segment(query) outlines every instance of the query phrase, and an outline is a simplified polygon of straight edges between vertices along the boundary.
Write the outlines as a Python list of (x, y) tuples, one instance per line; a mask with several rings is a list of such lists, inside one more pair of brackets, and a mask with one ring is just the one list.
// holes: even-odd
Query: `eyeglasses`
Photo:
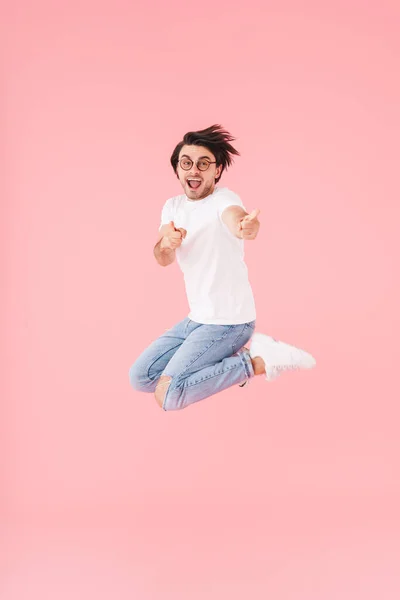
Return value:
[[(200, 171), (206, 171), (209, 167), (211, 164), (215, 164), (217, 162), (215, 161), (211, 161), (207, 159), (199, 159), (196, 163), (196, 165)], [(186, 157), (183, 157), (179, 162), (180, 165), (183, 170), (187, 171), (191, 169), (193, 165), (194, 164), (192, 160)]]

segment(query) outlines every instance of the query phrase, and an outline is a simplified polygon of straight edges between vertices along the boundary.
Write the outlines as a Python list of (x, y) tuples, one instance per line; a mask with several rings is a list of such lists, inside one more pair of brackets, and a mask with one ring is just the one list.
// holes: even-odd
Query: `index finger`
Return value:
[(245, 217), (248, 220), (253, 220), (253, 219), (257, 218), (260, 213), (260, 209), (254, 209), (250, 214)]
[(180, 231), (182, 235), (183, 238), (185, 238), (187, 234), (187, 231), (183, 228), (178, 228), (178, 231)]

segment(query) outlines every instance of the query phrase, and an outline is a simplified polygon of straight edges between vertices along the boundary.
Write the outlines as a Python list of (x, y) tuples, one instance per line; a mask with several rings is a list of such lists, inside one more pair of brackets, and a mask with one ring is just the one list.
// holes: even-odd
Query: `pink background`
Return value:
[[(1, 206), (1, 457), (1, 599), (241, 599), (308, 600), (400, 598), (400, 470), (398, 354), (399, 336), (398, 228), (399, 216), (399, 3), (394, 1), (248, 2), (53, 2), (9, 2), (2, 17), (3, 87), (1, 111), (3, 184)], [(235, 135), (241, 156), (220, 182), (240, 194), (248, 209), (261, 208), (262, 229), (257, 241), (247, 243), (246, 255), (258, 310), (257, 329), (308, 349), (318, 358), (316, 371), (288, 375), (272, 385), (259, 378), (243, 390), (235, 387), (180, 412), (163, 413), (152, 396), (132, 391), (127, 377), (130, 365), (149, 342), (188, 313), (183, 283), (177, 264), (162, 270), (152, 256), (163, 202), (182, 190), (169, 165), (170, 153), (185, 132), (220, 122)]]

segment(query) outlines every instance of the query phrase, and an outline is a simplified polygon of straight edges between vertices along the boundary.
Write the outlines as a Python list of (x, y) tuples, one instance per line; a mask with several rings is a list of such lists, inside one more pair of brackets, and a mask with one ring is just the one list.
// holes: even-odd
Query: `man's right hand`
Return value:
[(185, 239), (187, 232), (184, 228), (175, 228), (175, 224), (172, 220), (165, 228), (163, 237), (161, 241), (160, 247), (163, 249), (167, 249), (174, 250), (181, 246), (183, 239)]

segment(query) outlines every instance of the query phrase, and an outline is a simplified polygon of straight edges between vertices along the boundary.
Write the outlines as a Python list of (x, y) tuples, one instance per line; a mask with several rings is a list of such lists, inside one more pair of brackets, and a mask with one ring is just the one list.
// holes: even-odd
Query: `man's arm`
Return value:
[(154, 255), (158, 263), (162, 266), (167, 266), (174, 262), (175, 258), (175, 249), (168, 248), (162, 247), (162, 243), (164, 238), (162, 237), (154, 247)]
[(226, 208), (223, 212), (221, 217), (223, 221), (234, 236), (240, 239), (245, 239), (252, 240), (257, 236), (260, 225), (258, 218), (259, 210), (255, 210), (249, 215), (241, 206), (233, 205)]
[(233, 205), (226, 208), (223, 212), (221, 216), (222, 220), (228, 228), (232, 234), (236, 237), (241, 238), (239, 224), (242, 218), (248, 214), (241, 206)]

